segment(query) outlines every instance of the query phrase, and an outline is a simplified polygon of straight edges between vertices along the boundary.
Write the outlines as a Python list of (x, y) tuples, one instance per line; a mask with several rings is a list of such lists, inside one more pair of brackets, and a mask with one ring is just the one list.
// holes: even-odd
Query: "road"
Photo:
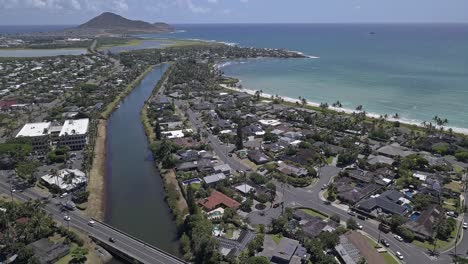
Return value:
[[(318, 182), (313, 186), (305, 188), (297, 188), (289, 186), (284, 189), (284, 196), (282, 199), (286, 207), (308, 207), (330, 215), (339, 215), (343, 221), (351, 217), (345, 210), (331, 205), (327, 205), (319, 197), (322, 185), (330, 183), (332, 177), (339, 173), (340, 169), (334, 166), (326, 166), (322, 168)], [(376, 240), (380, 239), (384, 239), (388, 241), (390, 245), (389, 250), (394, 252), (399, 251), (404, 257), (403, 263), (422, 263), (426, 262), (437, 263), (451, 263), (453, 250), (441, 253), (437, 258), (429, 256), (428, 252), (410, 243), (400, 242), (395, 239), (392, 233), (387, 234), (379, 231), (378, 226), (378, 222), (372, 220), (364, 221), (358, 220), (362, 225), (364, 231)], [(229, 164), (234, 170), (248, 171), (250, 168), (237, 160), (227, 155), (231, 149), (221, 143), (218, 138), (212, 135), (205, 127), (198, 114), (188, 108), (186, 112), (189, 120), (195, 128), (203, 132), (207, 132), (209, 142), (215, 152), (224, 163)], [(254, 212), (248, 215), (252, 223), (270, 221), (270, 219), (278, 217), (281, 212), (281, 208), (271, 208), (260, 215), (260, 212)], [(464, 236), (458, 245), (457, 250), (458, 254), (463, 256), (468, 250), (468, 236)], [(282, 185), (277, 182), (277, 189), (282, 196)], [(175, 103), (180, 107), (183, 103), (179, 101)], [(464, 221), (468, 222), (468, 218), (466, 215)]]
[[(206, 129), (199, 115), (191, 110), (192, 109), (187, 109), (186, 113), (190, 122), (194, 127), (196, 129), (201, 131), (199, 132), (205, 132), (208, 136), (207, 138), (211, 145), (213, 150), (220, 159), (222, 161), (227, 164), (233, 169), (239, 171), (250, 171), (251, 169), (247, 166), (235, 158), (229, 157), (229, 153), (233, 148), (228, 146), (224, 144), (216, 137), (210, 132)], [(182, 102), (177, 101), (176, 104), (179, 108), (182, 106)]]
[[(52, 198), (45, 204), (44, 209), (58, 222), (62, 223), (64, 227), (69, 227), (77, 229), (88, 235), (93, 237), (100, 241), (109, 245), (128, 255), (133, 257), (144, 263), (153, 264), (163, 264), (167, 263), (172, 264), (186, 263), (185, 262), (150, 245), (136, 239), (122, 232), (112, 228), (105, 224), (97, 222), (92, 226), (88, 224), (91, 219), (84, 216), (78, 211), (72, 211), (64, 210), (59, 199)], [(13, 193), (13, 197), (20, 201), (25, 202), (31, 199), (41, 199), (46, 198), (32, 189), (27, 189), (22, 192), (18, 192)], [(10, 195), (10, 187), (5, 176), (0, 177), (0, 192)], [(71, 221), (64, 221), (64, 215), (70, 215)], [(115, 243), (108, 242), (110, 237), (116, 239)]]

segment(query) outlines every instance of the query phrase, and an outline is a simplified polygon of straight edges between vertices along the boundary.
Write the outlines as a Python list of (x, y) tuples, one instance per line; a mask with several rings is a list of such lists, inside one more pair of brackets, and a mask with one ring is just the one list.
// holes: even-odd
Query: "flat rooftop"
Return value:
[(16, 136), (17, 137), (36, 137), (48, 135), (49, 129), (51, 126), (51, 122), (41, 122), (39, 123), (28, 123), (23, 126), (23, 127)]
[(60, 132), (59, 136), (72, 135), (79, 135), (86, 134), (88, 131), (89, 123), (89, 119), (85, 118), (87, 119), (70, 120), (66, 120)]

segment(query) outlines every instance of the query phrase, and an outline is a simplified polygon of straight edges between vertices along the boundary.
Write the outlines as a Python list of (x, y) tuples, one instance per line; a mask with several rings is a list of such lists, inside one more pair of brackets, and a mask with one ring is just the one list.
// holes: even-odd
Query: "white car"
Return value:
[(463, 229), (468, 229), (468, 223), (464, 222), (463, 225)]
[(403, 240), (404, 239), (400, 236), (395, 234), (394, 237), (397, 241), (402, 242)]
[(60, 198), (63, 198), (67, 196), (69, 194), (66, 192), (62, 194), (61, 193)]
[(71, 217), (67, 215), (65, 215), (64, 218), (64, 220), (69, 221), (71, 220)]
[(96, 221), (91, 220), (89, 221), (88, 222), (89, 227), (90, 226), (94, 226), (95, 222)]
[(357, 223), (357, 228), (360, 230), (364, 229), (363, 228), (363, 226), (359, 223)]
[(403, 260), (404, 257), (403, 256), (398, 250), (396, 253), (396, 256), (401, 260)]

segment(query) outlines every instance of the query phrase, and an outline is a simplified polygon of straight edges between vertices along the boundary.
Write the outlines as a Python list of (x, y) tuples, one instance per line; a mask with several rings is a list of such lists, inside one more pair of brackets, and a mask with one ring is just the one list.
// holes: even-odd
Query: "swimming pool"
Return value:
[(199, 178), (192, 178), (194, 179), (190, 179), (183, 182), (184, 187), (186, 185), (187, 185), (195, 183), (200, 183), (203, 181)]
[(405, 194), (408, 198), (412, 198), (413, 196), (413, 191), (406, 191)]
[(419, 217), (420, 216), (420, 212), (414, 212), (414, 213), (410, 215), (409, 219), (412, 221), (416, 221)]

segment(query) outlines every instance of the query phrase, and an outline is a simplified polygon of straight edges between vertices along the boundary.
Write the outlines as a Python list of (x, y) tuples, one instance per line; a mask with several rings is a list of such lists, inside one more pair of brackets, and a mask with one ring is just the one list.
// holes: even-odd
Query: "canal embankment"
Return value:
[[(171, 169), (164, 169), (160, 166), (159, 162), (155, 161), (155, 165), (158, 169), (163, 180), (167, 203), (173, 214), (177, 226), (181, 225), (188, 214), (188, 205), (181, 187), (177, 179), (175, 171)], [(148, 104), (149, 99), (163, 95), (168, 77), (171, 73), (171, 68), (169, 68), (155, 87), (150, 97), (145, 103), (141, 112), (141, 120), (150, 146), (158, 142), (155, 132), (155, 128), (153, 124), (151, 124), (148, 114), (149, 104)]]
[(159, 171), (155, 165), (148, 138), (145, 133), (141, 118), (141, 112), (146, 101), (154, 91), (156, 85), (162, 78), (168, 68), (168, 64), (162, 64), (154, 67), (120, 103), (120, 107), (115, 109), (107, 120), (107, 127), (105, 167), (105, 222), (148, 243), (174, 254), (178, 255), (178, 236), (172, 213), (166, 202), (166, 193), (163, 181)]

